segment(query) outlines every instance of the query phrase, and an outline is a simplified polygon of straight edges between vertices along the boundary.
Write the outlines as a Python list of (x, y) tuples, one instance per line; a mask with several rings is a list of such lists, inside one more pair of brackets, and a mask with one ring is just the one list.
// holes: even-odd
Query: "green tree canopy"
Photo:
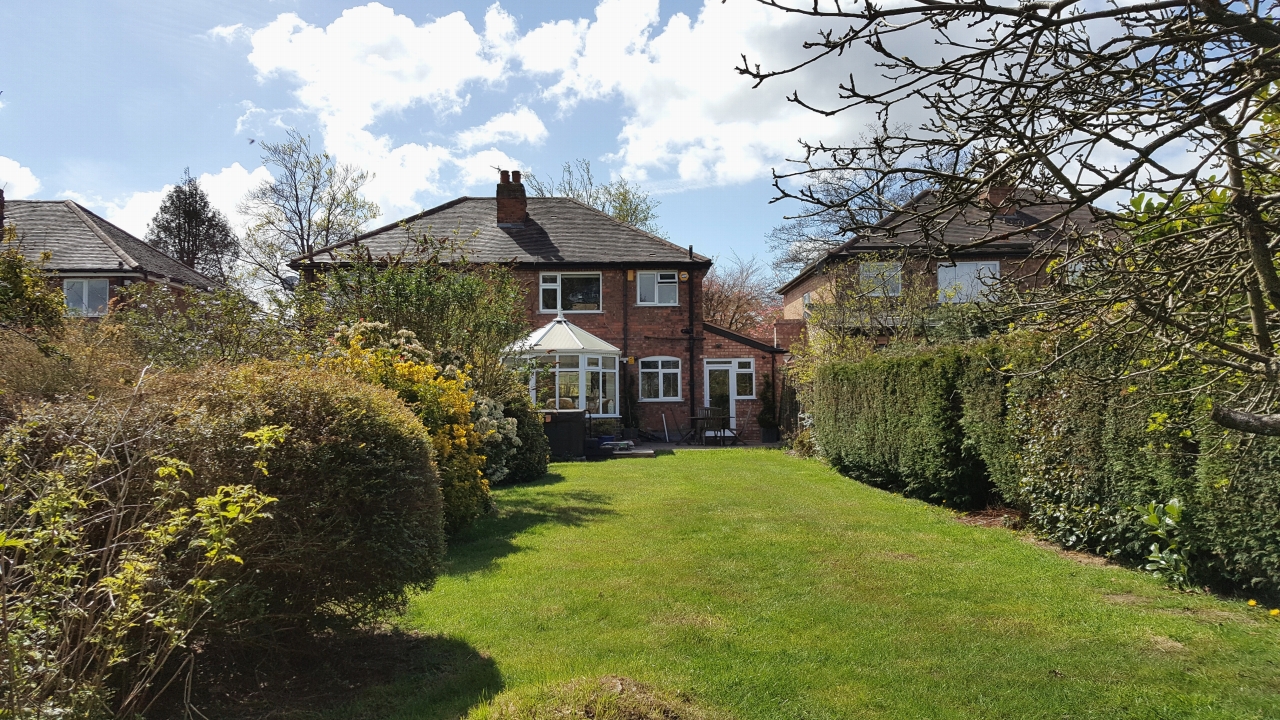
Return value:
[(145, 239), (151, 245), (173, 257), (183, 264), (211, 278), (226, 283), (240, 254), (240, 245), (224, 214), (214, 207), (196, 178), (191, 176), (189, 169), (185, 169), (182, 180), (165, 195), (159, 210), (149, 223)]

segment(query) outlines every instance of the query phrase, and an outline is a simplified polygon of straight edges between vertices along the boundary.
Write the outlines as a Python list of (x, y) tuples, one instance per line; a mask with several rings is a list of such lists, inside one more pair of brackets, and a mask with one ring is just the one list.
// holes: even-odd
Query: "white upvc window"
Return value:
[(586, 273), (540, 273), (540, 310), (544, 313), (600, 312), (602, 308), (602, 277), (600, 272)]
[(881, 261), (877, 262), (859, 262), (859, 272), (860, 286), (867, 296), (876, 297), (896, 297), (901, 295), (901, 279), (902, 263), (897, 261)]
[(679, 305), (678, 280), (678, 273), (673, 271), (642, 271), (636, 273), (637, 283), (637, 305)]
[(807, 292), (802, 295), (802, 303), (803, 319), (806, 320), (810, 319), (812, 311), (813, 302), (811, 293)]
[(1000, 266), (998, 261), (965, 261), (947, 265), (939, 265), (937, 270), (939, 302), (946, 303), (967, 303), (981, 300), (988, 290), (990, 285), (1000, 277)]
[(104, 278), (66, 278), (63, 282), (63, 288), (68, 314), (81, 316), (96, 317), (106, 315), (110, 296), (109, 281)]
[(677, 357), (652, 357), (640, 359), (640, 401), (678, 401), (682, 399), (681, 362)]
[(618, 415), (618, 358), (614, 356), (559, 354), (536, 359), (530, 382), (530, 394), (535, 406), (547, 410), (585, 410), (594, 415)]

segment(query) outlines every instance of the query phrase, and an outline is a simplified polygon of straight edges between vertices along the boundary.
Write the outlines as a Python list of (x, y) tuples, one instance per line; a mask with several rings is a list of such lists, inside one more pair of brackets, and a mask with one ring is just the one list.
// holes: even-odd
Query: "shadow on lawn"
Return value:
[[(521, 534), (538, 526), (550, 524), (577, 527), (616, 513), (608, 507), (610, 498), (607, 494), (590, 491), (575, 491), (556, 494), (502, 498), (494, 515), (479, 520), (450, 542), (446, 575), (463, 575), (484, 570), (497, 560), (520, 550), (513, 541)], [(563, 476), (553, 473), (536, 482), (517, 486), (521, 489), (537, 488), (555, 484), (564, 480)]]
[[(425, 635), (397, 631), (349, 632), (309, 638), (273, 652), (233, 654), (214, 650), (198, 663), (192, 683), (191, 705), (209, 720), (319, 720), (370, 720), (392, 716), (409, 716), (426, 720), (446, 720), (460, 717), (476, 705), (502, 691), (503, 682), (495, 661), (459, 639)], [(185, 717), (181, 688), (160, 699), (147, 717)]]

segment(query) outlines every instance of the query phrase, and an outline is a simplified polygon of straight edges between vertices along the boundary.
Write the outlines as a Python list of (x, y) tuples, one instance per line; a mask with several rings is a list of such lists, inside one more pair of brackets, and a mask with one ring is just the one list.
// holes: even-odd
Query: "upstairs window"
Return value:
[(681, 399), (681, 364), (679, 359), (671, 357), (655, 357), (640, 360), (640, 400), (664, 401)]
[(63, 280), (63, 288), (68, 314), (81, 316), (96, 317), (106, 315), (109, 301), (109, 281), (105, 279), (76, 278)]
[(999, 261), (970, 261), (968, 262), (957, 262), (952, 265), (939, 265), (937, 271), (939, 303), (968, 303), (982, 300), (988, 289), (1000, 276)]
[(641, 305), (678, 305), (678, 276), (676, 272), (646, 272), (637, 272), (637, 288), (638, 296), (637, 303)]
[(601, 275), (597, 273), (540, 273), (541, 312), (599, 312), (601, 308)]
[(901, 276), (902, 266), (901, 262), (891, 261), (884, 262), (860, 262), (859, 267), (859, 274), (860, 286), (867, 296), (876, 297), (897, 297), (901, 295)]

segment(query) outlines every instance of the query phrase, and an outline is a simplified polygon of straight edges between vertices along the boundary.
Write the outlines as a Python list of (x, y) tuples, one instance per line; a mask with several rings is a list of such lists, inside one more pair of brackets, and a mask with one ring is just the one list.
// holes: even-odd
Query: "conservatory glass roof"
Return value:
[(561, 316), (533, 332), (522, 341), (513, 346), (512, 350), (525, 355), (537, 355), (551, 353), (586, 353), (616, 355), (620, 353), (619, 348), (569, 322)]

